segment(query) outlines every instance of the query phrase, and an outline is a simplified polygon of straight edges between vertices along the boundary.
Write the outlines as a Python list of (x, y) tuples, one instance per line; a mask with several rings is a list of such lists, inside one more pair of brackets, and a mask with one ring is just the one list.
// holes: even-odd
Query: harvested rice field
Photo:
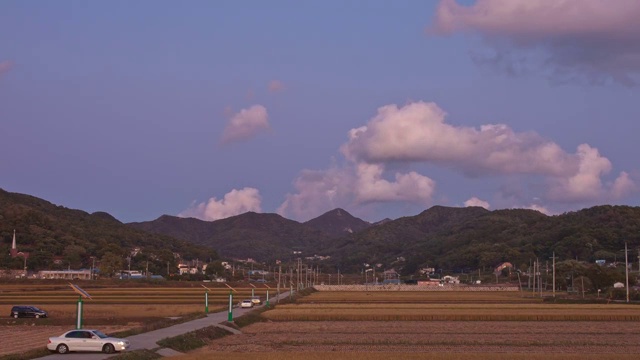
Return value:
[(205, 347), (175, 360), (191, 360), (212, 358), (239, 359), (364, 359), (368, 360), (383, 359), (627, 359), (637, 358), (640, 354), (640, 306), (625, 304), (562, 304), (542, 303), (540, 299), (523, 297), (517, 293), (389, 293), (362, 292), (356, 293), (316, 292), (292, 304), (280, 305), (261, 314), (268, 320), (241, 328), (243, 333), (212, 341)]
[(338, 354), (364, 352), (421, 353), (502, 353), (525, 354), (618, 354), (640, 354), (639, 332), (640, 325), (633, 322), (534, 322), (468, 321), (426, 322), (420, 321), (386, 322), (370, 321), (330, 322), (277, 322), (253, 324), (242, 329), (243, 335), (229, 336), (214, 341), (205, 348), (193, 354), (207, 352), (280, 353), (321, 352)]

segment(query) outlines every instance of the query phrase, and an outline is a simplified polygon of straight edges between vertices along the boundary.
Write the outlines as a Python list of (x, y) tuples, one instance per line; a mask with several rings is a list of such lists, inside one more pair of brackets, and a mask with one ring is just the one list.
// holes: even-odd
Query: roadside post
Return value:
[(83, 304), (84, 306), (83, 298), (93, 299), (86, 291), (82, 289), (77, 285), (69, 283), (69, 285), (73, 290), (75, 292), (79, 294), (79, 297), (77, 302), (76, 317), (76, 329), (81, 329), (83, 322)]
[(252, 286), (251, 293), (251, 294), (252, 299), (255, 295), (255, 288), (256, 288), (253, 284), (249, 283), (250, 286)]
[(224, 284), (230, 289), (229, 294), (229, 298), (228, 317), (228, 322), (233, 322), (233, 292), (237, 291), (226, 283)]
[(270, 307), (269, 298), (269, 291), (270, 287), (266, 284), (263, 284), (267, 287), (266, 296), (266, 300), (265, 307), (268, 308)]
[(203, 285), (201, 285), (202, 287), (206, 289), (205, 294), (205, 314), (208, 314), (209, 312), (208, 300), (209, 288)]

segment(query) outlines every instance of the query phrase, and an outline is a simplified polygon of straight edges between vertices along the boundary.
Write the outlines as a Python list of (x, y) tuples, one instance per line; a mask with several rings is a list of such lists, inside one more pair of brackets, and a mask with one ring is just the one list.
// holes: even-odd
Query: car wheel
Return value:
[(12, 316), (17, 319), (19, 316), (17, 313)]
[(37, 314), (36, 313), (35, 318), (40, 318), (40, 316), (41, 315)]
[(69, 350), (68, 346), (64, 344), (61, 344), (57, 346), (56, 351), (60, 354), (65, 354), (69, 352)]
[(102, 351), (107, 354), (110, 354), (115, 352), (115, 349), (113, 345), (111, 344), (105, 344), (103, 347)]

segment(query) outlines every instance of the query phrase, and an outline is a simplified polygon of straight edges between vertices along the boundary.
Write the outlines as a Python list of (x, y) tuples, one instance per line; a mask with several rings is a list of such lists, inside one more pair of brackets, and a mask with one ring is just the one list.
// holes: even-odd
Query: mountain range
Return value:
[(219, 256), (224, 259), (251, 259), (273, 265), (277, 260), (289, 262), (301, 257), (325, 267), (341, 269), (345, 272), (359, 272), (365, 264), (375, 264), (384, 268), (395, 268), (409, 275), (422, 267), (462, 271), (481, 268), (490, 268), (507, 261), (524, 268), (535, 259), (547, 262), (554, 256), (557, 260), (614, 261), (623, 259), (625, 243), (634, 253), (640, 244), (640, 207), (603, 205), (549, 217), (537, 211), (523, 209), (489, 210), (478, 207), (461, 208), (434, 206), (416, 215), (372, 224), (355, 217), (343, 209), (335, 209), (303, 223), (287, 219), (277, 214), (249, 212), (220, 220), (210, 221), (164, 215), (153, 221), (123, 224), (108, 214), (101, 212), (91, 214), (54, 205), (42, 199), (0, 190), (0, 234), (2, 253), (8, 252), (14, 227), (21, 235), (20, 245), (32, 253), (61, 256), (71, 250), (79, 254), (80, 262), (88, 256), (101, 256), (107, 251), (119, 251), (125, 255), (130, 248), (140, 247), (159, 269), (171, 254), (179, 252), (186, 259), (212, 260)]

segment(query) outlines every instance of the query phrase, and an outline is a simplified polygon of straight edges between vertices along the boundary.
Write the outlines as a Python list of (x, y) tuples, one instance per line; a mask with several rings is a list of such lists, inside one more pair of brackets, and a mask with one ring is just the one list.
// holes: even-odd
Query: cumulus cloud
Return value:
[(287, 194), (284, 201), (276, 211), (283, 216), (292, 216), (298, 219), (310, 219), (325, 211), (338, 207), (347, 207), (354, 196), (352, 192), (355, 186), (355, 176), (353, 171), (349, 168), (333, 167), (327, 170), (303, 170), (294, 181), (295, 193)]
[(253, 105), (247, 109), (243, 109), (239, 112), (232, 116), (223, 132), (221, 142), (224, 144), (246, 140), (253, 137), (259, 133), (270, 128), (267, 110), (263, 105)]
[(620, 199), (632, 193), (638, 191), (637, 186), (628, 173), (623, 171), (616, 179), (612, 185), (612, 194), (615, 199)]
[(490, 204), (486, 201), (480, 199), (476, 197), (473, 197), (464, 202), (464, 206), (467, 207), (480, 207), (484, 208), (488, 210), (490, 208)]
[(273, 80), (269, 82), (268, 87), (268, 91), (272, 93), (274, 93), (282, 91), (285, 89), (285, 84), (282, 82), (278, 80)]
[(0, 62), (0, 75), (2, 75), (10, 70), (13, 66), (13, 62), (8, 60), (6, 61)]
[(601, 178), (612, 170), (611, 162), (588, 144), (580, 144), (574, 154), (564, 151), (559, 145), (532, 132), (517, 133), (504, 124), (488, 124), (477, 128), (453, 126), (445, 122), (445, 112), (434, 103), (415, 102), (399, 108), (394, 104), (379, 108), (376, 116), (365, 126), (351, 130), (349, 142), (342, 147), (343, 154), (352, 161), (369, 163), (412, 162), (431, 163), (454, 169), (468, 176), (497, 175), (540, 175), (546, 179), (549, 187), (547, 197), (556, 201), (574, 202), (610, 198), (614, 195), (634, 188), (634, 182), (628, 175), (622, 174), (620, 179), (615, 181), (613, 186), (605, 186)]
[(637, 84), (640, 68), (640, 15), (640, 2), (635, 0), (477, 0), (470, 6), (459, 5), (455, 0), (442, 0), (438, 5), (434, 21), (428, 31), (434, 34), (445, 35), (457, 32), (469, 32), (479, 34), (495, 50), (495, 54), (484, 58), (482, 62), (492, 62), (510, 71), (528, 67), (549, 70), (554, 79), (579, 77), (592, 82), (600, 82), (609, 79), (628, 85)]
[(537, 204), (531, 204), (527, 206), (517, 206), (512, 208), (519, 208), (533, 210), (537, 211), (546, 215), (553, 215), (553, 213), (544, 206)]
[(261, 203), (262, 199), (257, 189), (248, 187), (238, 190), (234, 189), (228, 193), (224, 195), (224, 198), (219, 200), (214, 197), (210, 198), (207, 202), (195, 203), (189, 208), (179, 214), (180, 217), (192, 217), (207, 221), (222, 219), (248, 212), (261, 212)]
[(557, 178), (552, 180), (551, 195), (555, 200), (570, 201), (579, 201), (596, 199), (602, 196), (604, 191), (601, 177), (611, 171), (612, 166), (610, 161), (600, 155), (598, 149), (593, 148), (586, 144), (583, 144), (578, 147), (576, 155), (579, 160), (578, 170), (570, 176), (562, 178)]
[(377, 202), (388, 202), (397, 201), (421, 203), (429, 203), (433, 194), (435, 187), (435, 182), (431, 179), (412, 171), (408, 173), (395, 173), (393, 182), (383, 178), (385, 169), (384, 165), (378, 164), (361, 163), (356, 166), (357, 170), (356, 187), (354, 192), (358, 203)]
[[(434, 180), (415, 171), (393, 172), (388, 170), (426, 164), (452, 169), (469, 178), (500, 177), (506, 182), (515, 181), (523, 187), (509, 202), (521, 204), (525, 198), (537, 197), (545, 202), (565, 204), (590, 201), (609, 201), (637, 190), (634, 181), (627, 173), (623, 172), (613, 182), (605, 183), (605, 178), (612, 170), (612, 163), (599, 153), (598, 149), (586, 144), (579, 145), (574, 153), (566, 152), (557, 144), (533, 132), (516, 132), (505, 124), (486, 124), (477, 128), (451, 125), (445, 122), (446, 113), (434, 103), (414, 102), (401, 107), (390, 105), (379, 108), (376, 115), (364, 125), (348, 132), (348, 141), (339, 148), (346, 161), (342, 167), (335, 166), (326, 171), (305, 171), (295, 181), (296, 193), (288, 195), (278, 212), (303, 217), (338, 207), (347, 207), (373, 203), (406, 202), (427, 205), (432, 204), (436, 187)], [(481, 206), (489, 209), (488, 203), (475, 197), (465, 201), (465, 206)], [(549, 213), (547, 209), (537, 205), (531, 205), (538, 211)]]
[(434, 103), (415, 102), (399, 108), (395, 105), (389, 105), (379, 108), (376, 116), (365, 126), (351, 130), (349, 142), (342, 147), (342, 152), (348, 159), (373, 163), (402, 162), (421, 162), (439, 164), (443, 166), (455, 168), (469, 175), (475, 176), (485, 174), (532, 174), (541, 173), (553, 175), (566, 175), (574, 173), (578, 166), (577, 159), (564, 151), (556, 144), (541, 137), (534, 133), (516, 133), (506, 125), (498, 124), (484, 125), (478, 129), (469, 127), (456, 127), (445, 123), (445, 112)]
[(327, 170), (304, 170), (294, 181), (295, 193), (286, 195), (285, 200), (277, 210), (279, 214), (293, 217), (299, 219), (309, 219), (323, 212), (337, 207), (352, 208), (361, 208), (369, 204), (396, 202), (408, 202), (416, 204), (428, 205), (432, 202), (431, 198), (435, 190), (435, 181), (425, 176), (412, 172), (404, 173), (396, 172), (390, 175), (392, 179), (388, 180), (384, 177), (386, 173), (384, 166), (379, 164), (349, 163), (342, 166), (335, 166)]

